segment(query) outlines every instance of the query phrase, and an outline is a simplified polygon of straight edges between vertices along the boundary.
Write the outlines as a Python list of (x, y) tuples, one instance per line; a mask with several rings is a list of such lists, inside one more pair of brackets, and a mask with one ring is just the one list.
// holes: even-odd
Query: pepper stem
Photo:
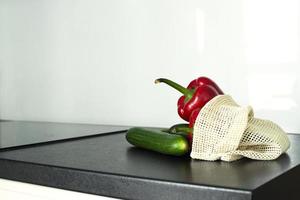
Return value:
[(193, 91), (190, 90), (182, 86), (175, 82), (168, 79), (162, 78), (160, 78), (158, 79), (155, 80), (156, 85), (157, 83), (161, 83), (161, 82), (166, 84), (170, 86), (180, 92), (186, 97), (189, 99), (192, 98), (193, 94)]

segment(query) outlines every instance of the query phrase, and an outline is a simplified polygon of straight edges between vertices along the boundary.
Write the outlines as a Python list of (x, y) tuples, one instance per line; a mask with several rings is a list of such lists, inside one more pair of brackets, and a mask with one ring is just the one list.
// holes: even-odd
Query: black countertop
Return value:
[(127, 130), (129, 127), (119, 126), (100, 125), (88, 124), (80, 124), (64, 123), (42, 122), (22, 121), (0, 120), (0, 149), (11, 148), (17, 146), (17, 147), (22, 146), (35, 144), (53, 141), (68, 140), (74, 138), (80, 138), (115, 132), (119, 132), (122, 130)]
[[(84, 138), (80, 138), (64, 141), (59, 141), (4, 150), (0, 151), (0, 177), (3, 178), (58, 188), (125, 199), (200, 199), (207, 200), (252, 199), (256, 200), (263, 199), (300, 199), (300, 191), (298, 187), (300, 179), (300, 136), (290, 134), (291, 146), (287, 153), (274, 161), (254, 161), (245, 158), (231, 163), (223, 162), (213, 162), (192, 160), (188, 157), (175, 157), (163, 155), (133, 147), (125, 141), (125, 131), (120, 127), (111, 127), (113, 131)], [(101, 132), (101, 125), (96, 132)], [(116, 132), (116, 128), (121, 130)]]

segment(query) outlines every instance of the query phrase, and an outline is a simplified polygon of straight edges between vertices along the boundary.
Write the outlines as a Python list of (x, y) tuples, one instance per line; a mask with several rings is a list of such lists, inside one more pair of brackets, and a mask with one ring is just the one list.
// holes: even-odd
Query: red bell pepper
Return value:
[(206, 103), (214, 97), (220, 94), (224, 94), (223, 92), (214, 81), (206, 77), (200, 77), (196, 79), (192, 81), (191, 81), (187, 88), (185, 88), (182, 86), (168, 79), (162, 78), (155, 80), (155, 83), (158, 83), (163, 82), (177, 90), (183, 94), (179, 99), (177, 104), (178, 108), (178, 113), (180, 117), (186, 121), (190, 122), (190, 117), (193, 111), (197, 109), (197, 110), (202, 108)]
[[(191, 89), (196, 88), (202, 85), (207, 85), (211, 86), (217, 90), (219, 96), (220, 95), (224, 94), (224, 93), (215, 82), (207, 77), (200, 77), (190, 82), (190, 83), (187, 88)], [(190, 115), (189, 121), (189, 125), (191, 128), (193, 127), (197, 117), (201, 109), (202, 108), (198, 108), (194, 110), (193, 110)]]
[(187, 88), (190, 89), (196, 89), (201, 86), (204, 85), (206, 85), (211, 86), (216, 89), (219, 94), (224, 94), (223, 92), (215, 82), (207, 77), (200, 77), (190, 82)]
[(177, 105), (178, 109), (178, 113), (181, 118), (189, 122), (190, 127), (192, 128), (195, 122), (197, 116), (203, 106), (209, 101), (217, 95), (224, 94), (223, 92), (214, 81), (206, 77), (200, 77), (192, 81), (191, 81), (187, 88), (184, 87), (168, 79), (163, 78), (155, 79), (155, 83), (163, 82), (177, 90), (183, 94), (178, 100)]

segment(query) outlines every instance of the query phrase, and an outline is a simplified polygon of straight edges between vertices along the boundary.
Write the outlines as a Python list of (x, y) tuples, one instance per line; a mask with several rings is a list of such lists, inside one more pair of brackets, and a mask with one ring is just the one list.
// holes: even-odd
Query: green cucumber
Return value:
[(185, 138), (189, 138), (188, 137), (190, 133), (186, 132), (174, 132), (176, 133), (171, 133), (169, 134), (174, 134), (184, 136)]
[(175, 133), (175, 134), (179, 132), (191, 133), (192, 132), (192, 128), (189, 127), (189, 124), (183, 123), (179, 124), (176, 124), (170, 127), (168, 130), (169, 133)]
[(187, 139), (183, 136), (175, 134), (169, 134), (157, 129), (143, 128), (135, 127), (129, 129), (126, 134), (126, 138), (129, 143), (135, 146), (150, 150), (164, 154), (178, 156), (184, 155), (184, 154), (188, 153), (189, 149), (189, 145)]

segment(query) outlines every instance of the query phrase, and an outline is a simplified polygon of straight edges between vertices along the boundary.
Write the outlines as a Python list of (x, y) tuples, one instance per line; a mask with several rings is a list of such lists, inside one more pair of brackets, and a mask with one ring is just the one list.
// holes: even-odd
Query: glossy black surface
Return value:
[(71, 190), (128, 199), (203, 199), (207, 200), (218, 199), (265, 199), (271, 197), (275, 200), (289, 194), (289, 199), (299, 199), (300, 193), (297, 188), (300, 177), (300, 135), (289, 135), (291, 142), (291, 147), (286, 154), (273, 161), (256, 161), (244, 159), (230, 163), (224, 162), (212, 162), (191, 160), (188, 156), (184, 157), (178, 157), (168, 156), (133, 147), (125, 141), (125, 132), (121, 132), (84, 138), (76, 140), (60, 142), (4, 151), (0, 152), (0, 177), (15, 180)]
[(116, 126), (101, 125), (81, 124), (62, 123), (42, 122), (20, 121), (16, 121), (2, 120), (0, 123), (0, 149), (9, 148), (13, 147), (46, 142), (62, 140), (74, 138), (90, 136), (93, 135), (120, 131), (128, 129), (128, 127)]

